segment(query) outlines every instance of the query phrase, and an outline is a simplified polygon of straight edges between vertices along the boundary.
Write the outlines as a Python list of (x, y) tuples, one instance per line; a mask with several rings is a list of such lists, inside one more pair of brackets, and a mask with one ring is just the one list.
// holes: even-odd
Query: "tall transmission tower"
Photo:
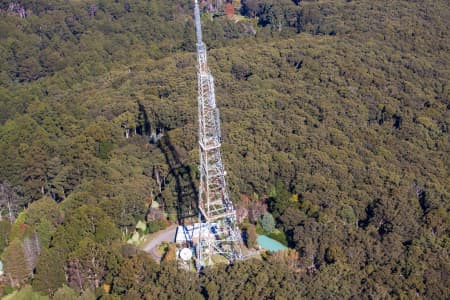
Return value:
[(209, 70), (207, 63), (207, 54), (206, 47), (202, 40), (201, 22), (198, 1), (196, 0), (194, 10), (197, 41), (198, 73), (198, 112), (200, 163), (199, 212), (200, 230), (198, 230), (198, 243), (196, 247), (197, 265), (198, 270), (205, 266), (214, 264), (213, 258), (220, 255), (224, 256), (232, 262), (242, 257), (240, 244), (241, 238), (236, 222), (236, 212), (228, 193), (225, 178), (226, 174), (221, 155), (221, 140), (220, 117), (215, 98), (214, 79)]

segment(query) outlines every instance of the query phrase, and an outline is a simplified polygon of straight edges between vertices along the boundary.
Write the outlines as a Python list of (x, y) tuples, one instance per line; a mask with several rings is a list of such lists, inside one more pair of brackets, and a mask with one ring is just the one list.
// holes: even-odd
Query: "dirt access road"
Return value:
[(156, 233), (153, 237), (147, 244), (143, 245), (142, 249), (147, 252), (158, 262), (160, 262), (161, 258), (157, 253), (156, 250), (155, 252), (157, 246), (161, 244), (163, 242), (174, 242), (177, 226), (173, 225), (161, 231)]

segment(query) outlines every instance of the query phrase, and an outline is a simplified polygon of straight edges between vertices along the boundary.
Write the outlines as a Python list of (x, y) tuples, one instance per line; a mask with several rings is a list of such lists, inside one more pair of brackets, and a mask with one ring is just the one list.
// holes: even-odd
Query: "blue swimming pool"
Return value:
[(268, 237), (264, 235), (260, 235), (257, 237), (257, 241), (260, 246), (261, 247), (267, 250), (275, 252), (281, 250), (287, 249), (287, 247), (275, 240)]

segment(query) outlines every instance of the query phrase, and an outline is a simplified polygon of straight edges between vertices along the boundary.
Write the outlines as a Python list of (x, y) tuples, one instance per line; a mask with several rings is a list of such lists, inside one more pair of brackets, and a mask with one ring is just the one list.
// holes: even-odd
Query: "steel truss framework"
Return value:
[(199, 128), (200, 176), (199, 199), (199, 221), (209, 230), (205, 231), (199, 230), (198, 243), (196, 248), (197, 264), (197, 269), (213, 264), (213, 256), (222, 255), (232, 262), (242, 257), (240, 244), (241, 238), (236, 225), (236, 212), (227, 190), (224, 167), (221, 156), (221, 140), (220, 117), (215, 98), (214, 79), (208, 68), (206, 47), (202, 40), (202, 36), (200, 16), (198, 1), (195, 0), (195, 7), (194, 11), (197, 40), (198, 72), (198, 120)]

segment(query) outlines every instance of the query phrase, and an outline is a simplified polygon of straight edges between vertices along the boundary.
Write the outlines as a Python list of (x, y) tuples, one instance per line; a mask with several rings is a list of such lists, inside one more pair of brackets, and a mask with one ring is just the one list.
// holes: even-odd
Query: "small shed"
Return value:
[(233, 3), (227, 2), (225, 6), (225, 13), (228, 18), (233, 18), (235, 14), (234, 7)]

